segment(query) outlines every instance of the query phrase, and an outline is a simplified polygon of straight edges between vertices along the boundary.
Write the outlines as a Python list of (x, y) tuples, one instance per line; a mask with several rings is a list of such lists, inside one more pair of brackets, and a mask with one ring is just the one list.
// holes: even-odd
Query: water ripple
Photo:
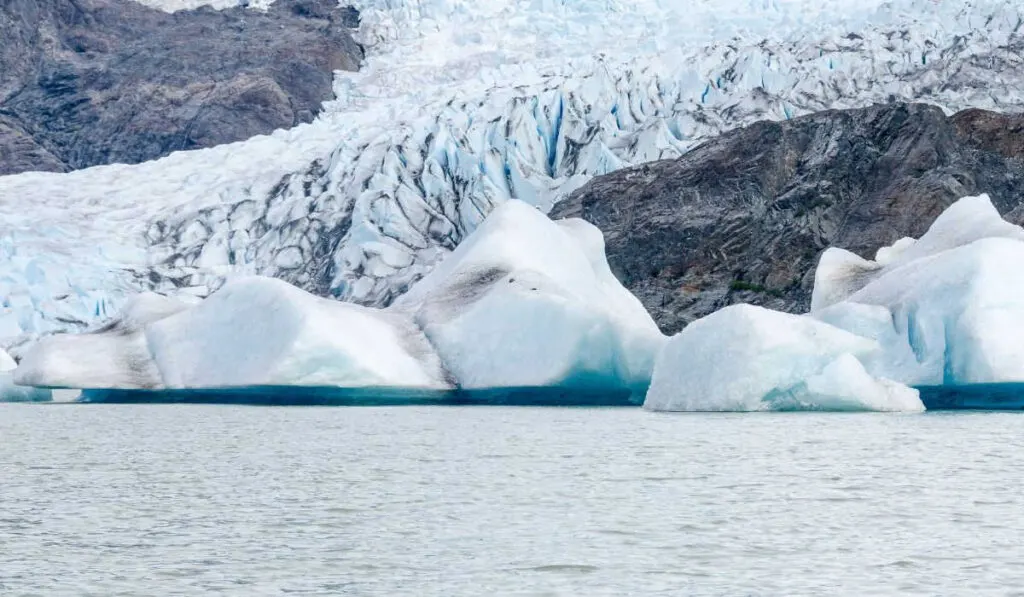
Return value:
[(822, 414), (660, 416), (638, 410), (502, 408), (374, 408), (306, 409), (165, 405), (85, 405), (57, 408), (35, 405), (2, 405), (0, 414), (0, 593), (15, 595), (445, 595), (717, 595), (1010, 594), (1024, 583), (1024, 495), (1024, 417), (1012, 414), (835, 417)]

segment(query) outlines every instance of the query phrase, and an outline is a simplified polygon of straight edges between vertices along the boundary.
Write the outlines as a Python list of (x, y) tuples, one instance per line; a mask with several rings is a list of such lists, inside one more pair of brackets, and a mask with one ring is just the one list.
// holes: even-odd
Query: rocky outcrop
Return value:
[(177, 151), (236, 141), (312, 120), (322, 102), (332, 97), (333, 71), (356, 69), (364, 53), (347, 30), (359, 21), (353, 9), (339, 8), (334, 0), (278, 0), (268, 12), (238, 8), (219, 11), (207, 8), (169, 14), (128, 0), (0, 0), (0, 145), (0, 175), (30, 170), (62, 171), (109, 163), (138, 163)]
[(939, 108), (926, 105), (893, 104), (846, 111), (827, 111), (783, 122), (762, 122), (729, 133), (701, 145), (680, 158), (649, 163), (596, 178), (554, 207), (552, 217), (582, 217), (604, 231), (612, 270), (649, 309), (664, 332), (675, 333), (691, 321), (732, 303), (748, 302), (790, 312), (808, 311), (816, 261), (827, 246), (841, 246), (871, 259), (877, 249), (905, 236), (919, 236), (950, 203), (963, 196), (988, 192), (997, 208), (1019, 224), (1024, 218), (1024, 163), (1019, 159), (1024, 153), (1024, 116), (971, 110), (947, 118)]

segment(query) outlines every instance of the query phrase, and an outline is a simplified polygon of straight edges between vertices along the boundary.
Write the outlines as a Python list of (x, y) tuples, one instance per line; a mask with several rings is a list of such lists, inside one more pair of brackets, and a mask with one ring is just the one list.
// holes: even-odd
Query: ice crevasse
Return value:
[(41, 339), (27, 351), (13, 378), (20, 384), (49, 387), (151, 389), (273, 385), (447, 389), (453, 388), (558, 387), (623, 391), (642, 396), (650, 379), (655, 357), (666, 340), (642, 306), (613, 276), (604, 257), (603, 237), (596, 228), (580, 220), (553, 222), (535, 208), (519, 201), (509, 201), (494, 211), (483, 225), (440, 266), (388, 310), (319, 298), (280, 280), (256, 276), (237, 277), (205, 300), (183, 301), (147, 293), (133, 297), (114, 321), (91, 333), (54, 335)]
[(1024, 262), (1024, 230), (1003, 220), (986, 195), (963, 198), (945, 210), (920, 239), (905, 238), (879, 250), (873, 261), (837, 248), (829, 249), (822, 256), (816, 271), (811, 314), (791, 315), (748, 306), (729, 307), (699, 320), (671, 339), (659, 357), (644, 406), (653, 410), (706, 410), (853, 409), (914, 411), (923, 408), (912, 387), (1024, 382), (1024, 281), (1019, 274), (1019, 265)]

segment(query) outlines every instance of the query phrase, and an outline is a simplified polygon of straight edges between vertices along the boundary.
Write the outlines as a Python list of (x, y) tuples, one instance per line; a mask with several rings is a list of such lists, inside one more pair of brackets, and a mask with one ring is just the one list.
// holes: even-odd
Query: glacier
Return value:
[[(136, 166), (111, 165), (65, 174), (30, 173), (0, 178), (0, 344), (18, 357), (26, 341), (44, 333), (88, 330), (118, 312), (127, 297), (146, 291), (183, 297), (208, 295), (235, 274), (258, 274), (283, 279), (313, 293), (371, 306), (388, 306), (460, 244), (495, 206), (515, 197), (545, 210), (591, 177), (637, 162), (676, 156), (711, 135), (764, 118), (782, 119), (813, 111), (897, 99), (930, 101), (950, 111), (970, 106), (1005, 110), (1021, 106), (1021, 6), (1008, 0), (980, 0), (969, 4), (915, 0), (841, 0), (619, 1), (615, 0), (466, 2), (458, 0), (362, 0), (354, 3), (363, 16), (358, 36), (369, 52), (361, 72), (336, 74), (336, 96), (313, 123), (235, 144), (179, 154)], [(170, 11), (197, 3), (146, 0)]]

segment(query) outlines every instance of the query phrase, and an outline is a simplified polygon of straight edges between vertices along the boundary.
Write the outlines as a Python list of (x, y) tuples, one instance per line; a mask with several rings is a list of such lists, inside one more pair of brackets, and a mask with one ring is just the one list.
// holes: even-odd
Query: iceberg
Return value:
[(1024, 229), (1003, 220), (987, 195), (964, 197), (946, 209), (920, 239), (904, 238), (878, 251), (873, 261), (834, 247), (822, 254), (816, 273), (810, 315), (789, 315), (749, 306), (728, 307), (694, 323), (672, 339), (658, 359), (645, 407), (655, 410), (726, 410), (855, 409), (912, 411), (921, 409), (920, 393), (908, 386), (927, 388), (1007, 387), (1024, 382), (1024, 283), (1018, 269), (1024, 261)]
[[(1024, 281), (1019, 274), (1020, 263), (1024, 263), (1024, 230), (1003, 220), (985, 195), (963, 198), (948, 208), (918, 241), (899, 241), (903, 245), (895, 254), (887, 250), (887, 260), (858, 264), (837, 275), (835, 252), (825, 253), (817, 273), (812, 312), (815, 318), (877, 341), (883, 350), (874, 361), (866, 363), (870, 371), (913, 385), (955, 385), (1024, 382), (1024, 348), (1019, 339), (1024, 330)], [(862, 273), (850, 276), (854, 269)]]
[(950, 206), (935, 220), (921, 239), (902, 238), (891, 246), (879, 249), (873, 262), (842, 249), (832, 247), (824, 252), (816, 269), (811, 308), (812, 312), (821, 310), (833, 304), (850, 298), (867, 285), (886, 274), (926, 258), (988, 238), (1002, 238), (1024, 242), (1024, 229), (1003, 220), (987, 194), (962, 198)]
[(672, 338), (665, 337), (639, 301), (610, 273), (601, 231), (580, 219), (552, 221), (534, 206), (514, 199), (502, 203), (442, 262), (385, 310), (319, 298), (280, 280), (255, 276), (236, 278), (204, 300), (171, 298), (145, 293), (128, 300), (118, 318), (89, 334), (45, 336), (25, 353), (11, 380), (18, 385), (52, 388), (194, 389), (269, 386), (496, 391), (538, 388), (643, 397), (648, 410), (691, 411), (826, 410), (920, 411), (923, 407), (917, 387), (1024, 383), (1024, 280), (1016, 272), (1024, 257), (1024, 230), (1003, 220), (985, 195), (964, 198), (948, 208), (920, 239), (903, 239), (878, 251), (874, 262), (835, 248), (824, 253), (816, 273), (812, 313), (797, 316), (748, 305), (731, 305), (697, 321)]
[(361, 388), (467, 389), (562, 388), (641, 396), (650, 381), (656, 355), (666, 340), (640, 302), (617, 281), (606, 262), (602, 232), (581, 220), (552, 221), (534, 207), (512, 199), (496, 209), (467, 241), (391, 307), (378, 309), (316, 297), (281, 280), (254, 276), (234, 279), (205, 299), (188, 301), (145, 293), (129, 299), (118, 318), (89, 334), (47, 336), (28, 349), (14, 377), (17, 383), (41, 387), (146, 390), (281, 386)]
[(279, 280), (255, 276), (235, 279), (208, 298), (195, 305), (149, 294), (136, 296), (117, 319), (95, 332), (75, 335), (57, 335), (44, 338), (28, 350), (13, 378), (19, 384), (45, 387), (143, 389), (223, 387), (261, 385), (448, 388), (450, 384), (439, 360), (419, 331), (405, 321), (378, 310), (318, 298)]
[(667, 341), (641, 303), (614, 277), (605, 259), (603, 234), (597, 228), (577, 218), (553, 222), (537, 209), (519, 200), (510, 200), (496, 208), (474, 233), (428, 275), (394, 303), (392, 310), (410, 313), (463, 389), (514, 387), (556, 387), (629, 391), (642, 395), (650, 381), (656, 355)]
[(917, 412), (923, 410), (917, 391), (898, 383), (870, 375), (859, 361), (880, 349), (876, 342), (827, 324), (805, 315), (792, 315), (741, 303), (724, 308), (693, 323), (671, 338), (658, 358), (644, 408), (658, 411), (865, 410)]
[(17, 367), (17, 363), (6, 351), (0, 350), (0, 402), (47, 402), (52, 400), (52, 393), (47, 390), (17, 385), (13, 382), (12, 372)]

